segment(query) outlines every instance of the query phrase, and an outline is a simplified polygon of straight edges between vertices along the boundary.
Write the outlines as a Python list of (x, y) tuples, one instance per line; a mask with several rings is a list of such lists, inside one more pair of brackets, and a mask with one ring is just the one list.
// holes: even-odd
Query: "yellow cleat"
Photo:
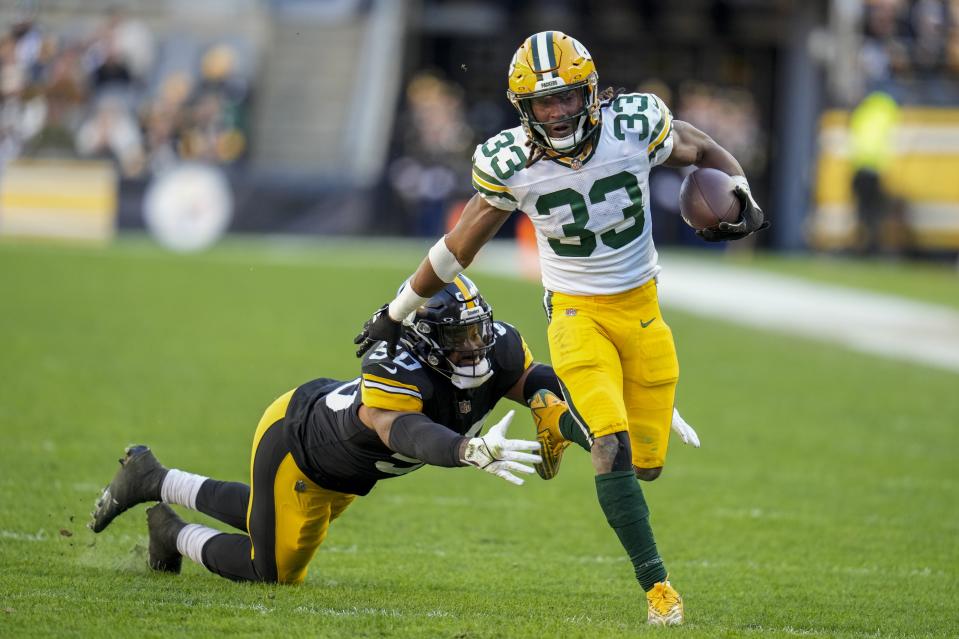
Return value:
[(662, 626), (683, 624), (684, 618), (684, 608), (682, 599), (678, 592), (673, 588), (668, 580), (656, 583), (650, 591), (646, 592), (648, 607), (648, 616), (647, 620), (650, 625), (658, 625)]
[(571, 443), (564, 438), (559, 429), (559, 419), (568, 409), (567, 404), (551, 391), (543, 389), (536, 392), (529, 401), (529, 406), (532, 412), (535, 426), (537, 430), (537, 439), (541, 445), (540, 455), (543, 461), (533, 466), (541, 478), (545, 480), (551, 479), (557, 475), (564, 450)]

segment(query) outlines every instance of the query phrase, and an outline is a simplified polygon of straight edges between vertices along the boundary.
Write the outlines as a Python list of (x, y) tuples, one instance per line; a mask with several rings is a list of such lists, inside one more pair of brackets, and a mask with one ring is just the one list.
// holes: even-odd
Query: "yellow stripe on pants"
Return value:
[[(274, 544), (275, 561), (278, 582), (292, 584), (302, 583), (306, 576), (309, 564), (327, 534), (329, 526), (355, 499), (355, 495), (324, 489), (308, 478), (296, 464), (291, 453), (287, 453), (281, 460), (273, 478)], [(251, 522), (256, 486), (254, 471), (257, 451), (266, 432), (283, 419), (294, 391), (289, 391), (271, 404), (259, 422), (254, 438), (251, 460), (251, 492), (247, 515), (247, 528), (251, 531), (258, 529)], [(256, 543), (255, 539), (250, 551), (253, 559)]]

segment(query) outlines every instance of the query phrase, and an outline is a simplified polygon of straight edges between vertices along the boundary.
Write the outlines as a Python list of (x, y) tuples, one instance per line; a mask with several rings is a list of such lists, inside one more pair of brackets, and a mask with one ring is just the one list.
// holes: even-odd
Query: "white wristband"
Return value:
[(443, 282), (450, 283), (465, 269), (457, 260), (455, 256), (447, 247), (444, 236), (439, 239), (431, 248), (428, 255), (430, 263), (435, 273)]
[(390, 318), (397, 322), (400, 322), (416, 310), (420, 306), (430, 298), (419, 296), (412, 288), (411, 284), (408, 281), (402, 288), (395, 299), (389, 304), (388, 311)]

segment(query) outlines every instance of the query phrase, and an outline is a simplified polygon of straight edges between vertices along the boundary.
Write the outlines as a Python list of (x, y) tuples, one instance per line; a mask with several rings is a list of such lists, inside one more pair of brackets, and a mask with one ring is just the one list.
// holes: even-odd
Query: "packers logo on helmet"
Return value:
[[(519, 114), (522, 125), (531, 141), (542, 148), (564, 156), (575, 155), (599, 128), (599, 111), (598, 76), (593, 60), (586, 48), (574, 38), (559, 31), (545, 31), (533, 35), (526, 39), (515, 53), (509, 66), (507, 95)], [(556, 121), (539, 121), (533, 114), (532, 99), (572, 90), (582, 91), (583, 108), (573, 115)], [(572, 134), (561, 138), (550, 138), (545, 125), (556, 125), (570, 120), (574, 126)]]

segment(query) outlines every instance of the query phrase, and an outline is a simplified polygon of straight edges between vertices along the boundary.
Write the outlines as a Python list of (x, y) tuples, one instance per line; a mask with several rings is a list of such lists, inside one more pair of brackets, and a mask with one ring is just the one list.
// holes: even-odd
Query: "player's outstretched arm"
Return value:
[(541, 463), (541, 456), (527, 452), (539, 450), (541, 444), (533, 441), (505, 439), (506, 430), (515, 413), (511, 411), (484, 436), (471, 438), (459, 435), (448, 428), (431, 420), (424, 413), (390, 411), (364, 406), (360, 408), (359, 416), (362, 422), (377, 433), (385, 445), (393, 451), (436, 466), (453, 467), (471, 465), (518, 485), (524, 482), (512, 472), (532, 473), (535, 469), (520, 462)]
[(455, 228), (435, 244), (409, 280), (392, 301), (380, 307), (364, 325), (362, 330), (353, 340), (358, 346), (356, 357), (362, 357), (376, 342), (385, 341), (388, 355), (393, 358), (402, 332), (402, 320), (454, 279), (472, 262), (478, 252), (496, 233), (510, 214), (491, 205), (476, 193), (466, 206)]
[(665, 164), (672, 167), (684, 167), (694, 165), (701, 168), (715, 168), (731, 176), (735, 185), (734, 193), (741, 203), (741, 212), (739, 220), (735, 223), (721, 222), (718, 228), (696, 231), (704, 240), (713, 242), (740, 239), (769, 226), (762, 211), (751, 194), (750, 188), (741, 166), (731, 154), (706, 134), (687, 122), (673, 120), (673, 149)]

